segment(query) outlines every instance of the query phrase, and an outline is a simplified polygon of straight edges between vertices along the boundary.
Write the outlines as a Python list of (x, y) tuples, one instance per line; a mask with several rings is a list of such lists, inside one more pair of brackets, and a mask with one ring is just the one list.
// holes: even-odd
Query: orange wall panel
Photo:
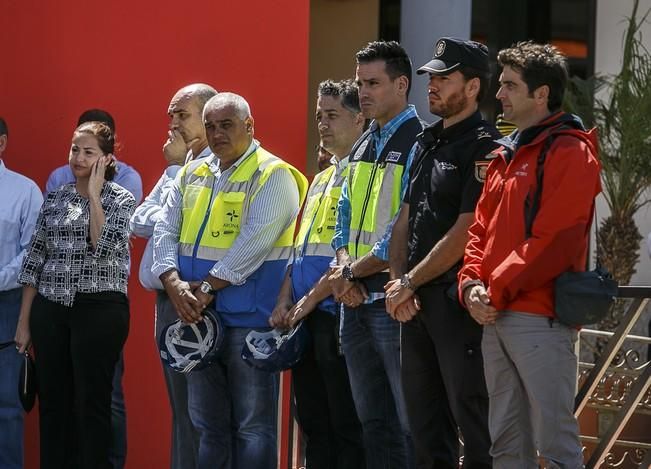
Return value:
[[(105, 108), (113, 114), (121, 147), (117, 155), (140, 172), (147, 195), (164, 168), (161, 148), (166, 137), (168, 101), (177, 89), (191, 82), (207, 82), (219, 90), (240, 93), (251, 103), (257, 137), (266, 148), (305, 169), (309, 18), (309, 2), (298, 0), (250, 1), (196, 0), (185, 2), (165, 0), (115, 0), (107, 3), (88, 0), (45, 1), (41, 0), (3, 0), (0, 17), (0, 112), (10, 127), (9, 146), (3, 157), (7, 166), (34, 179), (42, 188), (51, 170), (66, 163), (71, 136), (79, 113), (90, 107)], [(130, 287), (131, 327), (126, 349), (125, 387), (129, 440), (127, 468), (163, 468), (168, 466), (170, 429), (169, 407), (153, 337), (153, 294), (142, 289), (136, 277), (144, 242), (135, 240)], [(26, 423), (26, 468), (38, 467), (37, 412), (32, 412)]]

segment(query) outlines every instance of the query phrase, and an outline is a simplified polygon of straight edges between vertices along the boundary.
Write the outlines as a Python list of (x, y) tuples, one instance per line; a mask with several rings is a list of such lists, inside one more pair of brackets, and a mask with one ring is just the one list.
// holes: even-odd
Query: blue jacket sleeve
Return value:
[(351, 209), (350, 200), (348, 194), (348, 177), (343, 183), (337, 209), (337, 215), (334, 235), (332, 241), (332, 246), (335, 250), (335, 251), (342, 247), (347, 247), (349, 241), (349, 237)]

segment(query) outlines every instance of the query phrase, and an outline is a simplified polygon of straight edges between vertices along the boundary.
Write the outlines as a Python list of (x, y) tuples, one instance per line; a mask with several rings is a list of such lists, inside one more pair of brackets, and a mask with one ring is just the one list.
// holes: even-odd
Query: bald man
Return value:
[[(153, 257), (153, 241), (151, 237), (156, 223), (160, 217), (176, 174), (185, 163), (211, 155), (202, 120), (203, 107), (208, 100), (218, 93), (212, 86), (200, 83), (186, 86), (177, 91), (171, 100), (168, 108), (169, 124), (167, 139), (163, 146), (163, 154), (167, 167), (151, 192), (136, 210), (131, 220), (131, 227), (135, 235), (149, 239), (141, 262), (139, 276), (141, 284), (146, 288), (157, 291), (155, 330), (157, 344), (163, 327), (177, 319), (174, 308), (157, 276), (151, 273)], [(188, 409), (187, 375), (179, 373), (163, 365), (163, 369), (172, 412), (171, 469), (192, 469), (196, 468), (198, 449), (198, 434), (191, 422)]]

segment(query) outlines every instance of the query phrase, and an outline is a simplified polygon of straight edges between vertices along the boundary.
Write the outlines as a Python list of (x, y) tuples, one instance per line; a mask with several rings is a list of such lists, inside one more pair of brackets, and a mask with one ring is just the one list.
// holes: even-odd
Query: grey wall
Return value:
[(415, 70), (432, 58), (434, 45), (439, 38), (445, 36), (457, 37), (466, 39), (470, 37), (471, 19), (471, 0), (403, 0), (401, 14), (401, 42), (411, 57), (414, 68), (414, 74), (410, 98), (410, 102), (416, 105), (418, 112), (422, 119), (430, 122), (436, 119), (429, 112), (426, 87), (428, 82), (427, 74), (421, 76), (415, 75)]

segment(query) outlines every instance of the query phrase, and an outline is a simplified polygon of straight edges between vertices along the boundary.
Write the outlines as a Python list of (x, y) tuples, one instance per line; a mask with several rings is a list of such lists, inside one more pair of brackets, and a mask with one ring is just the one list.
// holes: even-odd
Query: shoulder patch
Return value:
[(388, 152), (388, 153), (386, 157), (386, 161), (389, 162), (398, 162), (402, 154), (401, 152), (393, 151)]
[(475, 161), (474, 175), (476, 180), (481, 183), (485, 182), (487, 170), (490, 163), (489, 161)]

